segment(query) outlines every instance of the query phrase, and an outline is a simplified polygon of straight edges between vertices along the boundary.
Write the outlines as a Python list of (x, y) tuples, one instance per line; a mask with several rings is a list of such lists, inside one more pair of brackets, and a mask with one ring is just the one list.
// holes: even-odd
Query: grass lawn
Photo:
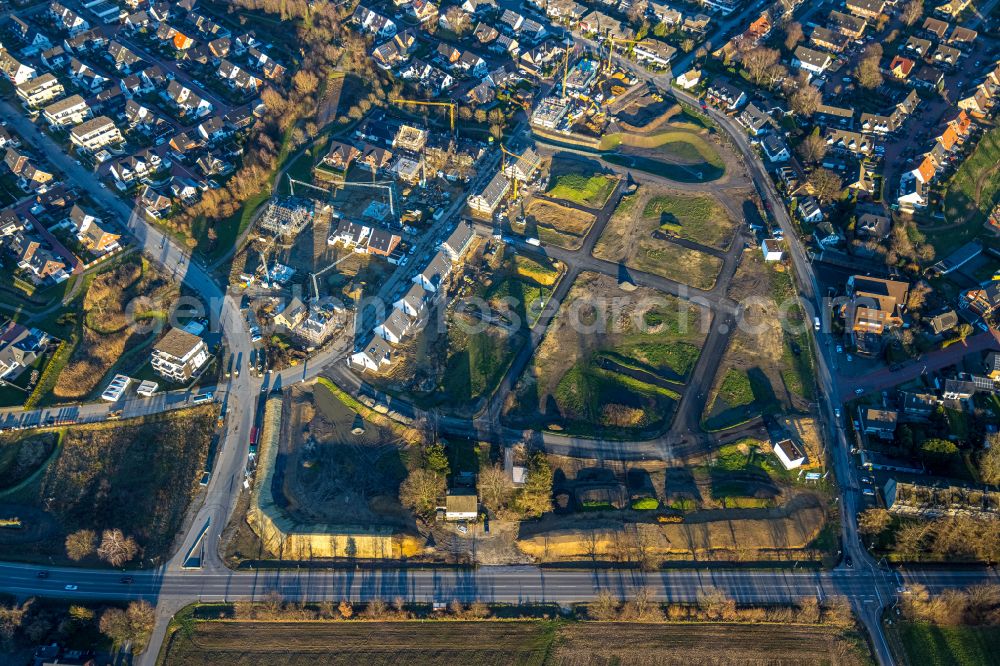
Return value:
[(922, 666), (977, 666), (994, 663), (1000, 651), (1000, 627), (946, 626), (939, 626), (927, 623), (915, 623), (903, 622), (898, 625), (898, 633), (906, 653), (908, 662)]
[[(498, 326), (489, 325), (482, 331), (480, 322), (466, 315), (456, 313), (449, 329), (448, 356), (444, 373), (441, 379), (441, 400), (449, 404), (459, 404), (473, 401), (492, 391), (508, 366), (514, 355), (524, 342), (523, 336), (509, 334)], [(477, 332), (468, 332), (464, 328)]]
[(1000, 201), (1000, 127), (983, 135), (974, 151), (960, 166), (949, 182), (944, 199), (944, 212), (949, 223), (960, 225), (955, 228), (928, 234), (928, 239), (935, 247), (939, 258), (977, 236), (983, 231), (982, 226), (995, 204)]
[(723, 266), (723, 260), (718, 257), (674, 244), (667, 241), (646, 237), (638, 239), (639, 248), (630, 264), (640, 270), (653, 273), (698, 289), (707, 290), (712, 289)]
[(575, 173), (565, 173), (557, 175), (553, 175), (551, 185), (546, 194), (554, 199), (562, 199), (599, 210), (604, 206), (618, 182), (618, 178), (614, 176), (601, 174), (589, 176), (585, 174)]
[(700, 194), (668, 194), (649, 198), (642, 212), (643, 217), (652, 218), (659, 222), (661, 231), (701, 244), (723, 248), (727, 247), (732, 238), (735, 226), (724, 207), (713, 196)]
[[(29, 508), (24, 517), (37, 532), (35, 539), (5, 544), (0, 534), (0, 547), (9, 559), (69, 564), (64, 553), (64, 541), (68, 534), (80, 529), (119, 528), (137, 540), (145, 560), (157, 560), (167, 555), (205, 466), (210, 442), (214, 434), (217, 409), (213, 406), (203, 406), (148, 418), (72, 427), (65, 430), (60, 451), (38, 477), (2, 499), (0, 510), (6, 502)], [(90, 567), (96, 564), (96, 559), (82, 562)]]
[(714, 395), (710, 399), (705, 408), (704, 427), (710, 430), (719, 430), (731, 427), (759, 415), (763, 411), (776, 408), (777, 402), (767, 377), (758, 367), (747, 372), (731, 368), (726, 371)]
[(753, 390), (748, 376), (744, 373), (734, 370), (728, 370), (719, 389), (718, 397), (723, 400), (729, 407), (733, 408), (751, 404), (754, 400)]
[(613, 351), (598, 353), (605, 358), (625, 367), (653, 373), (682, 383), (693, 368), (700, 354), (700, 348), (696, 345), (686, 342), (674, 341), (672, 342), (639, 342), (632, 344), (622, 344)]

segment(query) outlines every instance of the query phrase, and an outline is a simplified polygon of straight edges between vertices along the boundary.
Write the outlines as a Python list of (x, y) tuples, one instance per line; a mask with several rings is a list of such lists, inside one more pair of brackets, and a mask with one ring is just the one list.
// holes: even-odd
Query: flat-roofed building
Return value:
[(201, 338), (178, 328), (171, 328), (154, 346), (151, 360), (153, 369), (159, 374), (165, 378), (178, 383), (184, 383), (190, 380), (203, 367), (210, 357), (207, 345)]

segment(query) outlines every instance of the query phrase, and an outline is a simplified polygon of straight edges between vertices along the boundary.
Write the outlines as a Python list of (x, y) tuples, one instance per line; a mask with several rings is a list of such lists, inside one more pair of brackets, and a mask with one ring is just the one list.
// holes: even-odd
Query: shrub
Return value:
[(631, 505), (631, 508), (635, 510), (655, 510), (659, 508), (659, 503), (658, 499), (651, 497), (646, 497), (634, 500)]

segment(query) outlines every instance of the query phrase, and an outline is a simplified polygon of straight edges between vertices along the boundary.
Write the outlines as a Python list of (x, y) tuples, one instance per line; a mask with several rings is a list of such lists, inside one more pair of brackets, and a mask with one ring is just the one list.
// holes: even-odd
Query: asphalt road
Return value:
[(480, 567), (474, 570), (447, 568), (364, 568), (340, 570), (300, 569), (200, 572), (129, 572), (133, 583), (122, 583), (122, 572), (48, 568), (48, 578), (38, 579), (39, 566), (0, 563), (0, 591), (13, 594), (88, 599), (147, 599), (156, 603), (165, 599), (189, 601), (261, 599), (277, 590), (286, 600), (317, 601), (392, 599), (398, 596), (413, 602), (461, 600), (495, 602), (565, 602), (587, 601), (606, 588), (624, 597), (638, 587), (650, 587), (659, 599), (670, 601), (692, 601), (707, 590), (716, 587), (742, 603), (772, 603), (791, 602), (804, 597), (844, 596), (862, 605), (878, 604), (896, 586), (925, 585), (932, 591), (999, 581), (996, 573), (984, 571), (918, 571), (883, 577), (863, 569), (807, 570), (801, 569), (765, 570), (681, 569), (645, 572), (629, 569), (549, 569), (530, 566)]

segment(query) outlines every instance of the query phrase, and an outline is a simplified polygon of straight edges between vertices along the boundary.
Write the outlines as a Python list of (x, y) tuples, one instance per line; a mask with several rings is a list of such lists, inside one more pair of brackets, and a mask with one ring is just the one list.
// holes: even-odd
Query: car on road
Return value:
[(78, 586), (74, 584), (67, 584), (64, 586), (64, 590), (69, 591), (74, 591), (78, 590)]
[(868, 497), (875, 497), (875, 493), (873, 489), (869, 488), (865, 488), (862, 490), (862, 494)]
[(839, 353), (843, 353), (843, 346), (839, 344), (836, 347), (836, 351), (839, 355)]
[(48, 578), (50, 572), (46, 571), (42, 570), (43, 571), (38, 571), (36, 575), (38, 579), (44, 579)]
[(853, 357), (851, 354), (847, 354), (847, 358), (846, 356), (848, 362), (853, 362)]
[(869, 485), (873, 485), (874, 482), (872, 478), (865, 476), (867, 477), (862, 477), (862, 482)]
[(839, 407), (834, 409), (834, 414), (837, 419), (841, 418), (841, 411)]
[(134, 580), (132, 576), (123, 576), (119, 581), (123, 584), (132, 584)]
[(859, 387), (854, 390), (855, 394), (860, 396), (861, 395), (864, 393), (864, 389)]
[(845, 555), (844, 561), (847, 567), (852, 569), (854, 565), (852, 557), (849, 555)]

